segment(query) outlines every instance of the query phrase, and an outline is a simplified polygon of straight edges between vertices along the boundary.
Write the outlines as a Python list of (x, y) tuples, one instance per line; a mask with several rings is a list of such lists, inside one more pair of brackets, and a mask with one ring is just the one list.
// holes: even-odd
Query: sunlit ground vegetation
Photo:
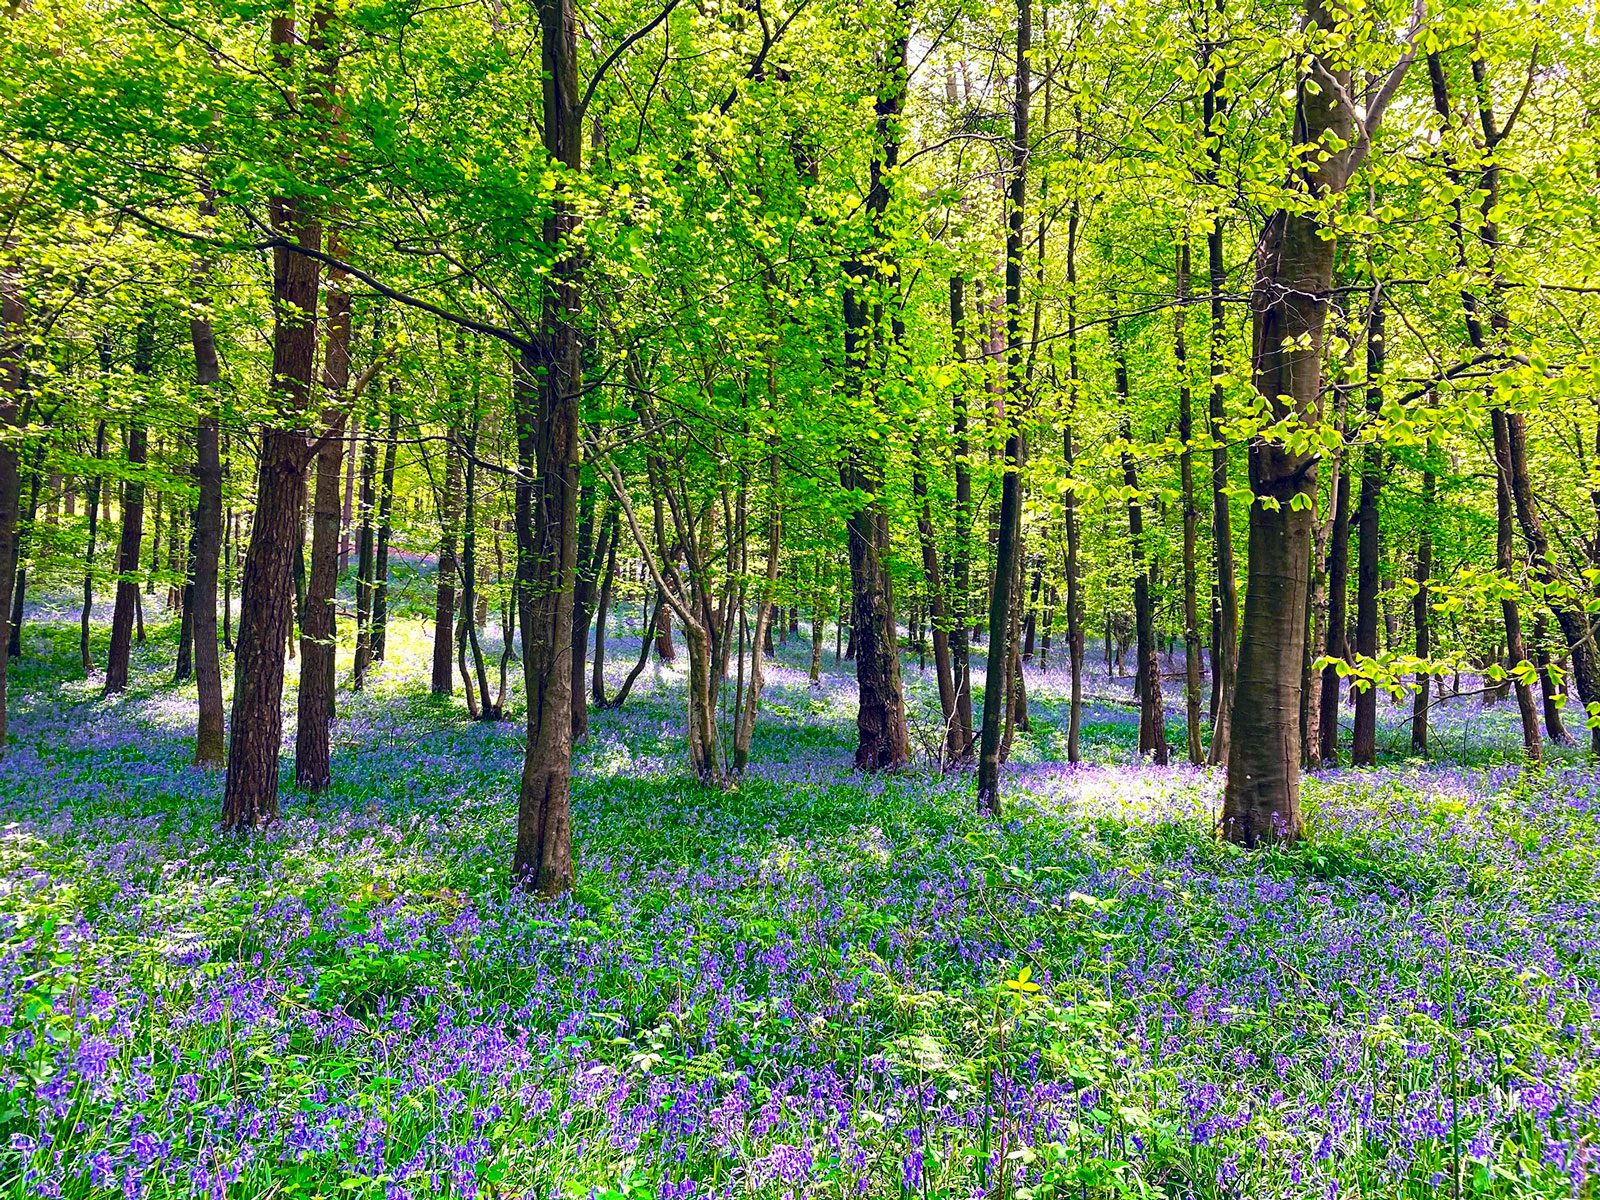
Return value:
[[(1003, 821), (977, 815), (971, 775), (921, 766), (869, 778), (851, 770), (855, 682), (828, 652), (821, 687), (807, 686), (808, 638), (779, 647), (751, 769), (734, 790), (703, 788), (684, 768), (681, 670), (651, 665), (624, 710), (597, 713), (574, 761), (575, 890), (550, 903), (510, 890), (504, 852), (514, 820), (520, 724), (469, 722), (461, 703), (427, 696), (428, 629), (397, 621), (388, 660), (362, 695), (339, 694), (333, 790), (312, 799), (285, 786), (281, 820), (254, 837), (218, 835), (215, 773), (192, 767), (193, 693), (169, 686), (172, 626), (153, 623), (125, 696), (74, 679), (77, 628), (43, 613), (14, 669), (13, 745), (0, 773), (4, 1194), (17, 1197), (1083, 1197), (1594, 1196), (1600, 1117), (1600, 776), (1574, 761), (1519, 768), (1514, 705), (1485, 708), (1474, 694), (1439, 706), (1435, 731), (1459, 762), (1406, 762), (1405, 711), (1382, 704), (1381, 766), (1306, 777), (1307, 839), (1282, 849), (1249, 853), (1214, 837), (1220, 783), (1214, 770), (1137, 764), (1129, 681), (1089, 662), (1084, 765), (1064, 764), (1057, 731), (1065, 674), (1030, 671), (1035, 728), (1016, 742)], [(906, 665), (914, 726), (938, 726), (938, 699), (913, 656)], [(636, 611), (613, 639), (616, 680), (638, 650)]]

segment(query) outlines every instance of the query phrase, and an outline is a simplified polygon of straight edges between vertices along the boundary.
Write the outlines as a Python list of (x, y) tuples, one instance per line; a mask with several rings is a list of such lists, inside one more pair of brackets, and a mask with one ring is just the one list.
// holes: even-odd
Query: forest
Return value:
[(1600, 1198), (1600, 346), (1600, 29), (1593, 5), (1515, 0), (530, 0), (7, 0), (0, 39), (0, 1198), (594, 1200)]

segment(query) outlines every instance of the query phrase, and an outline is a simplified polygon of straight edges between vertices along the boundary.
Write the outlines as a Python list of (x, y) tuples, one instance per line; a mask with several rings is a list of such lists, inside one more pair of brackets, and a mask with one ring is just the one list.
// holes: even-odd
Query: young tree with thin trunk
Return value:
[[(191, 317), (190, 325), (197, 383), (208, 397), (196, 423), (196, 475), (198, 495), (195, 509), (191, 598), (194, 665), (198, 704), (195, 763), (206, 768), (222, 765), (224, 750), (224, 709), (217, 625), (217, 587), (223, 516), (223, 475), (220, 451), (220, 419), (209, 398), (221, 384), (221, 370), (209, 308), (199, 308)], [(199, 283), (204, 286), (206, 269), (203, 263), (195, 268)], [(209, 200), (202, 207), (202, 215), (209, 215)]]
[[(1366, 325), (1366, 416), (1371, 434), (1362, 452), (1361, 483), (1355, 518), (1359, 542), (1357, 566), (1356, 651), (1359, 660), (1374, 661), (1378, 654), (1380, 543), (1379, 506), (1383, 482), (1383, 447), (1376, 427), (1381, 418), (1385, 356), (1385, 300), (1380, 285), (1374, 284), (1370, 296)], [(1355, 766), (1373, 766), (1376, 762), (1377, 687), (1369, 681), (1356, 689), (1350, 762)]]
[[(340, 490), (343, 472), (345, 406), (349, 401), (352, 328), (351, 300), (343, 270), (331, 269), (324, 288), (326, 325), (323, 353), (321, 434), (314, 456), (311, 551), (301, 632), (301, 663), (298, 694), (295, 754), (295, 784), (306, 792), (321, 792), (332, 786), (330, 728), (335, 717), (337, 629), (336, 598), (340, 528)], [(328, 237), (329, 253), (339, 254), (337, 237)]]
[(1031, 0), (1017, 0), (1012, 135), (1006, 209), (1007, 221), (1005, 273), (1006, 395), (1000, 514), (989, 616), (989, 647), (978, 766), (977, 796), (980, 810), (998, 816), (1001, 802), (999, 773), (1003, 714), (1010, 711), (1005, 679), (1013, 656), (1013, 598), (1018, 587), (1022, 529), (1022, 473), (1026, 455), (1023, 327), (1022, 320), (1023, 238), (1030, 147), (1031, 53), (1032, 19)]
[[(126, 457), (129, 473), (123, 484), (122, 501), (122, 523), (117, 554), (117, 581), (111, 638), (108, 654), (104, 692), (108, 695), (124, 692), (128, 684), (132, 641), (138, 605), (138, 581), (145, 501), (145, 483), (143, 472), (147, 458), (147, 430), (143, 420), (134, 419), (127, 428)], [(140, 379), (148, 379), (153, 372), (154, 346), (153, 317), (148, 316), (139, 323), (135, 338), (133, 374)]]
[(1190, 245), (1186, 234), (1179, 245), (1177, 271), (1177, 304), (1174, 320), (1174, 354), (1179, 380), (1180, 498), (1182, 506), (1183, 537), (1182, 546), (1186, 738), (1189, 761), (1196, 766), (1205, 761), (1201, 735), (1201, 636), (1199, 626), (1197, 587), (1198, 508), (1195, 495), (1193, 461), (1193, 418), (1185, 333), (1190, 267)]

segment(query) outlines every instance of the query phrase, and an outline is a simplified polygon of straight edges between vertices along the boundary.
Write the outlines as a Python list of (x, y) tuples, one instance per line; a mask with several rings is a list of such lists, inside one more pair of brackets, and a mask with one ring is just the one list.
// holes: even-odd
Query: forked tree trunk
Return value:
[[(1221, 830), (1228, 839), (1247, 846), (1300, 837), (1300, 696), (1307, 632), (1305, 615), (1309, 587), (1310, 529), (1316, 489), (1315, 452), (1261, 434), (1250, 447), (1251, 510), (1246, 605), (1239, 646)], [(1334, 266), (1335, 238), (1315, 211), (1281, 209), (1268, 219), (1257, 248), (1252, 335), (1253, 380), (1271, 416), (1314, 427), (1321, 419), (1324, 329)], [(1351, 71), (1316, 55), (1299, 83), (1294, 135), (1297, 144), (1328, 144), (1343, 147), (1306, 163), (1298, 175), (1311, 196), (1326, 197), (1343, 193), (1413, 56), (1409, 46), (1366, 107), (1364, 128), (1358, 136), (1350, 96)], [(1335, 26), (1321, 0), (1307, 0), (1309, 21), (1325, 29)]]

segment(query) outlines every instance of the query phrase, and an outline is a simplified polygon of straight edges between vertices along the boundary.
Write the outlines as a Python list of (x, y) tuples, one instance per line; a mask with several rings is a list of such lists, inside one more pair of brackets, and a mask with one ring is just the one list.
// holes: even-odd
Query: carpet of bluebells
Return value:
[[(1128, 682), (1092, 669), (1083, 766), (1064, 764), (1065, 678), (1057, 665), (1029, 680), (1035, 726), (1015, 744), (1003, 821), (976, 816), (971, 776), (919, 767), (886, 779), (852, 774), (853, 681), (828, 653), (822, 687), (808, 688), (798, 640), (779, 651), (748, 776), (736, 790), (711, 792), (685, 777), (680, 675), (650, 667), (624, 711), (599, 713), (574, 765), (578, 886), (568, 901), (541, 905), (508, 892), (520, 723), (472, 724), (461, 705), (426, 698), (427, 648), (421, 623), (396, 627), (389, 662), (362, 695), (341, 692), (333, 793), (312, 800), (285, 787), (281, 822), (249, 839), (218, 832), (220, 777), (189, 767), (193, 688), (169, 686), (173, 630), (153, 624), (129, 695), (108, 701), (74, 674), (76, 628), (39, 612), (12, 676), (12, 747), (0, 770), (0, 1186), (2, 1197), (720, 1198), (1600, 1196), (1600, 773), (1570, 755), (1536, 774), (1515, 766), (1513, 715), (1462, 697), (1435, 710), (1438, 762), (1407, 761), (1406, 711), (1383, 706), (1385, 765), (1307, 779), (1308, 839), (1295, 848), (1247, 856), (1213, 838), (1220, 784), (1213, 772), (1138, 764)], [(934, 740), (936, 698), (912, 656), (915, 741)], [(638, 640), (618, 637), (610, 658), (620, 679)]]

